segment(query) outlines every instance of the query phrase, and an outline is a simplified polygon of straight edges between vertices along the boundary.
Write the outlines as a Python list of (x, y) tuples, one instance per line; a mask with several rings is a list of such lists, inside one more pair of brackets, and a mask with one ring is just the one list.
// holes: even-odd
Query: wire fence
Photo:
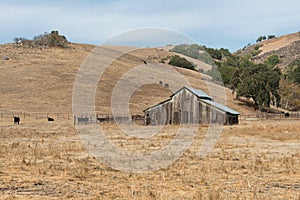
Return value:
[(268, 113), (260, 113), (256, 115), (241, 115), (241, 120), (251, 121), (252, 120), (300, 120), (300, 113), (298, 112), (291, 112), (287, 113), (280, 114)]
[(116, 123), (129, 124), (133, 123), (140, 124), (144, 124), (145, 118), (143, 115), (134, 115), (130, 116), (126, 115), (117, 115), (111, 116), (113, 115), (97, 114), (90, 114), (84, 115), (74, 115), (74, 124), (89, 123)]
[(69, 121), (73, 120), (73, 114), (71, 113), (32, 113), (34, 112), (31, 113), (7, 111), (0, 111), (0, 123), (6, 124), (9, 123), (13, 123), (14, 121), (14, 117), (18, 117), (20, 119), (20, 123), (30, 122), (37, 121), (48, 121), (50, 117), (51, 118), (56, 121)]
[[(14, 117), (20, 117), (20, 123), (24, 123), (38, 121), (43, 121), (47, 122), (51, 117), (55, 121), (66, 121), (73, 122), (73, 124), (102, 123), (120, 123), (127, 124), (134, 123), (142, 125), (146, 124), (145, 123), (145, 117), (142, 115), (134, 115), (130, 116), (126, 115), (121, 115), (123, 114), (113, 116), (108, 114), (89, 114), (75, 115), (72, 113), (53, 113), (31, 112), (31, 113), (8, 111), (4, 111), (0, 110), (0, 126), (6, 124), (14, 124)], [(260, 113), (256, 115), (241, 115), (240, 120), (252, 121), (257, 120), (300, 120), (300, 112), (291, 112), (289, 113), (278, 114), (270, 113)]]

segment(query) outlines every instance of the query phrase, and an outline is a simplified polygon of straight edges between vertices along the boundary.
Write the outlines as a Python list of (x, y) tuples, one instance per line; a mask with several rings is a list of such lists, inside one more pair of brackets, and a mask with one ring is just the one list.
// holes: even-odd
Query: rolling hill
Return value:
[[(299, 74), (296, 75), (295, 69), (298, 67), (298, 70), (300, 67), (295, 63), (299, 63), (300, 59), (300, 32), (296, 32), (298, 33), (289, 34), (262, 41), (244, 48), (236, 52), (236, 54), (241, 55), (252, 55), (250, 59), (256, 63), (263, 63), (270, 58), (274, 57), (274, 56), (278, 58), (278, 63), (274, 66), (279, 68), (283, 74), (281, 78), (280, 84), (281, 106), (285, 109), (292, 111), (300, 111), (300, 103), (299, 99), (300, 95), (300, 86), (295, 80)], [(294, 77), (294, 79), (286, 78), (287, 77)]]
[[(0, 110), (21, 113), (29, 113), (33, 112), (48, 113), (72, 113), (72, 98), (73, 86), (78, 69), (88, 55), (96, 46), (85, 44), (70, 44), (70, 48), (60, 48), (56, 47), (46, 48), (28, 48), (20, 45), (12, 44), (0, 45), (0, 55), (10, 59), (0, 60), (0, 83), (1, 101)], [(149, 70), (157, 70), (157, 75), (168, 79), (167, 83), (171, 85), (175, 84), (177, 80), (172, 80), (172, 76), (168, 77), (164, 70), (158, 69), (174, 69), (185, 77), (193, 87), (201, 89), (209, 93), (207, 87), (213, 88), (211, 96), (218, 98), (218, 91), (223, 88), (210, 81), (206, 81), (209, 77), (198, 72), (172, 66), (158, 62), (161, 59), (175, 54), (162, 49), (148, 48), (143, 49), (138, 49), (123, 55), (114, 61), (105, 72), (98, 84), (96, 95), (96, 111), (100, 114), (111, 114), (111, 96), (115, 85), (121, 77), (136, 66), (142, 64), (140, 59), (147, 60)], [(167, 99), (172, 94), (171, 90), (163, 85), (159, 85), (157, 81), (140, 87), (134, 92), (130, 100), (130, 114), (142, 114), (143, 109)], [(231, 91), (226, 88), (227, 100), (227, 105), (238, 111), (242, 114), (254, 114), (250, 108), (240, 106), (233, 98)], [(112, 51), (116, 51), (122, 47), (114, 47)], [(201, 68), (201, 62), (197, 65)]]
[[(273, 199), (293, 199), (299, 195), (300, 174), (299, 169), (300, 158), (299, 139), (300, 120), (289, 119), (261, 120), (254, 121), (242, 119), (248, 114), (255, 115), (254, 111), (234, 100), (231, 90), (225, 88), (227, 105), (243, 114), (241, 122), (238, 126), (223, 126), (220, 135), (214, 131), (214, 126), (189, 125), (187, 129), (182, 129), (178, 126), (146, 126), (136, 128), (135, 124), (125, 124), (125, 128), (113, 123), (102, 123), (101, 127), (106, 137), (104, 138), (91, 134), (88, 144), (73, 124), (71, 117), (67, 120), (55, 118), (55, 122), (48, 122), (45, 116), (26, 119), (21, 118), (20, 126), (13, 123), (11, 114), (26, 113), (67, 113), (72, 115), (72, 92), (80, 67), (88, 64), (104, 66), (109, 63), (96, 87), (96, 109), (99, 114), (111, 114), (111, 97), (117, 90), (121, 97), (131, 87), (136, 85), (140, 80), (148, 82), (148, 84), (137, 86), (129, 99), (130, 114), (141, 114), (143, 109), (168, 98), (173, 89), (180, 87), (181, 80), (176, 76), (176, 72), (192, 86), (203, 90), (218, 99), (224, 88), (212, 82), (210, 77), (199, 72), (171, 66), (160, 62), (162, 58), (175, 55), (167, 50), (152, 48), (135, 49), (131, 47), (100, 47), (95, 50), (93, 45), (70, 43), (69, 48), (43, 47), (29, 48), (21, 45), (11, 44), (0, 45), (0, 181), (0, 199), (179, 199)], [(136, 155), (148, 155), (153, 152), (156, 158), (146, 161), (149, 170), (144, 173), (136, 172)], [(181, 149), (191, 133), (195, 136), (179, 158), (166, 167), (161, 165), (175, 152)], [(109, 143), (113, 144), (114, 148), (105, 148), (105, 159), (96, 158), (86, 145), (91, 144), (96, 148)], [(131, 164), (131, 172), (114, 168), (107, 160)], [(87, 59), (92, 51), (104, 63), (92, 62)], [(205, 157), (200, 157), (202, 148), (208, 148), (212, 143), (214, 146)], [(150, 133), (151, 137), (143, 138), (128, 133)], [(108, 63), (109, 59), (125, 50), (131, 50)], [(196, 61), (197, 68), (204, 69), (203, 63)], [(87, 130), (99, 124), (87, 124)], [(163, 166), (159, 169), (152, 172), (155, 165)], [(123, 153), (133, 156), (124, 159)], [(9, 113), (7, 118), (3, 117), (5, 112)], [(103, 149), (98, 148), (99, 153), (103, 153)], [(180, 128), (185, 134), (181, 137)], [(166, 149), (171, 144), (173, 149)], [(104, 50), (108, 54), (101, 54)], [(196, 60), (185, 57), (191, 61)]]
[(237, 52), (239, 54), (240, 54), (244, 55), (254, 53), (255, 49), (259, 50), (257, 55), (253, 56), (253, 60), (258, 63), (264, 62), (269, 56), (274, 55), (278, 55), (280, 59), (280, 63), (277, 65), (282, 69), (283, 69), (292, 62), (297, 59), (300, 59), (300, 34), (299, 32), (297, 33), (289, 34), (262, 41), (255, 44), (249, 46)]

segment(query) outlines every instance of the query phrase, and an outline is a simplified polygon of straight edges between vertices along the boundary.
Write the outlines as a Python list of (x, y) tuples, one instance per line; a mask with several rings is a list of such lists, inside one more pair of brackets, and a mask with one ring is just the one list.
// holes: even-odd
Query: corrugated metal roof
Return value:
[(224, 111), (224, 112), (236, 115), (239, 115), (240, 113), (225, 106), (216, 102), (204, 99), (202, 99), (200, 100), (212, 106)]
[(197, 97), (203, 99), (201, 98), (208, 99), (212, 100), (212, 97), (211, 97), (201, 90), (193, 88), (188, 86), (185, 86), (183, 87), (179, 90), (170, 96), (171, 98), (181, 91), (181, 90), (186, 89), (188, 90), (197, 96)]
[(196, 95), (198, 98), (207, 98), (212, 100), (212, 97), (208, 95), (204, 92), (202, 90), (193, 88), (188, 86), (185, 86), (185, 88), (186, 88)]

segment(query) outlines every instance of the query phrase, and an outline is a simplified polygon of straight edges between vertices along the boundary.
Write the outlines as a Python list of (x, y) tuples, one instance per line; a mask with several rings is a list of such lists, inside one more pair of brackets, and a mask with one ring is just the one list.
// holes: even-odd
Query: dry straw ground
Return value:
[[(241, 125), (225, 127), (218, 142), (208, 156), (202, 159), (197, 156), (208, 126), (200, 126), (196, 137), (191, 146), (184, 155), (167, 168), (156, 171), (139, 174), (117, 171), (102, 163), (90, 156), (80, 140), (70, 121), (49, 123), (42, 121), (29, 123), (1, 128), (0, 157), (0, 193), (1, 199), (298, 199), (300, 195), (300, 175), (299, 170), (300, 162), (299, 135), (300, 125), (299, 121), (285, 121), (241, 122)], [(112, 124), (102, 124), (108, 136), (119, 148), (136, 151), (150, 151), (161, 147), (171, 140), (177, 127), (167, 126), (161, 133), (150, 139), (144, 140), (128, 137)]]
[[(207, 125), (199, 126), (193, 143), (183, 156), (166, 168), (156, 171), (138, 174), (114, 170), (91, 156), (81, 142), (73, 124), (72, 118), (65, 117), (48, 123), (45, 118), (30, 117), (22, 120), (20, 125), (13, 125), (12, 118), (2, 118), (0, 120), (0, 199), (300, 199), (300, 135), (300, 122), (296, 120), (287, 120), (241, 121), (239, 125), (224, 127), (221, 135), (213, 150), (204, 158), (199, 158), (198, 153), (206, 133)], [(30, 113), (34, 116), (34, 112), (53, 113), (70, 113), (73, 82), (76, 72), (84, 58), (93, 47), (88, 45), (74, 45), (69, 49), (29, 49), (5, 45), (0, 48), (1, 54), (11, 57), (9, 61), (0, 61), (1, 110)], [(102, 124), (109, 138), (118, 146), (128, 150), (145, 152), (160, 148), (170, 141), (178, 127), (174, 126), (167, 126), (157, 135), (149, 139), (139, 139), (127, 136), (115, 124)], [(140, 89), (132, 98), (132, 112), (138, 112), (144, 107), (156, 103), (170, 95), (168, 89), (153, 85), (149, 85)], [(201, 83), (201, 76), (197, 73), (179, 69), (180, 73), (184, 74), (194, 87), (206, 89)], [(239, 105), (233, 100), (230, 91), (226, 90), (229, 105), (243, 114), (254, 114), (253, 111)], [(116, 63), (122, 67), (133, 67), (121, 61), (116, 61), (105, 78), (112, 80), (120, 75), (116, 69)], [(98, 108), (109, 112), (109, 102), (103, 101), (104, 98), (97, 97)], [(106, 91), (105, 95), (109, 96), (110, 88), (108, 83), (100, 82), (99, 87)], [(144, 91), (150, 91), (157, 98), (145, 97)], [(149, 51), (145, 50), (139, 56), (149, 56)], [(154, 127), (149, 126), (149, 131)]]

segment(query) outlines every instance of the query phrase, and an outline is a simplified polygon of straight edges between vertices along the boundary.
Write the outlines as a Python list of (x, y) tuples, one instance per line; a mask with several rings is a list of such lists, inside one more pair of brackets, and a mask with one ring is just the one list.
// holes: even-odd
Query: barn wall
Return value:
[[(171, 120), (173, 124), (185, 123), (202, 124), (208, 124), (212, 123), (225, 124), (226, 122), (226, 114), (225, 112), (211, 106), (206, 103), (201, 101), (201, 99), (199, 100), (197, 96), (190, 92), (189, 90), (183, 89), (183, 90), (179, 92), (174, 96), (173, 97), (172, 101), (173, 101), (172, 107), (174, 111), (172, 114)], [(230, 121), (234, 120), (232, 114), (230, 117)]]
[(234, 115), (226, 113), (223, 111), (211, 106), (204, 102), (198, 99), (198, 97), (187, 89), (183, 89), (173, 96), (171, 100), (155, 106), (145, 111), (145, 114), (149, 116), (149, 117), (150, 122), (145, 124), (157, 125), (174, 124), (181, 124), (179, 123), (188, 124), (209, 124), (213, 123), (224, 124), (233, 124), (238, 123), (238, 115)]
[(172, 124), (187, 123), (199, 123), (199, 116), (198, 101), (196, 96), (192, 93), (185, 89), (183, 89), (183, 90), (177, 93), (172, 99), (172, 108), (173, 114), (172, 112), (171, 120)]
[(225, 124), (226, 120), (226, 113), (221, 111), (220, 110), (213, 107), (211, 107), (211, 110), (210, 123)]
[(171, 107), (171, 102), (166, 102), (166, 103), (158, 105), (145, 111), (146, 117), (146, 125), (164, 125), (170, 123), (170, 118), (172, 110)]

